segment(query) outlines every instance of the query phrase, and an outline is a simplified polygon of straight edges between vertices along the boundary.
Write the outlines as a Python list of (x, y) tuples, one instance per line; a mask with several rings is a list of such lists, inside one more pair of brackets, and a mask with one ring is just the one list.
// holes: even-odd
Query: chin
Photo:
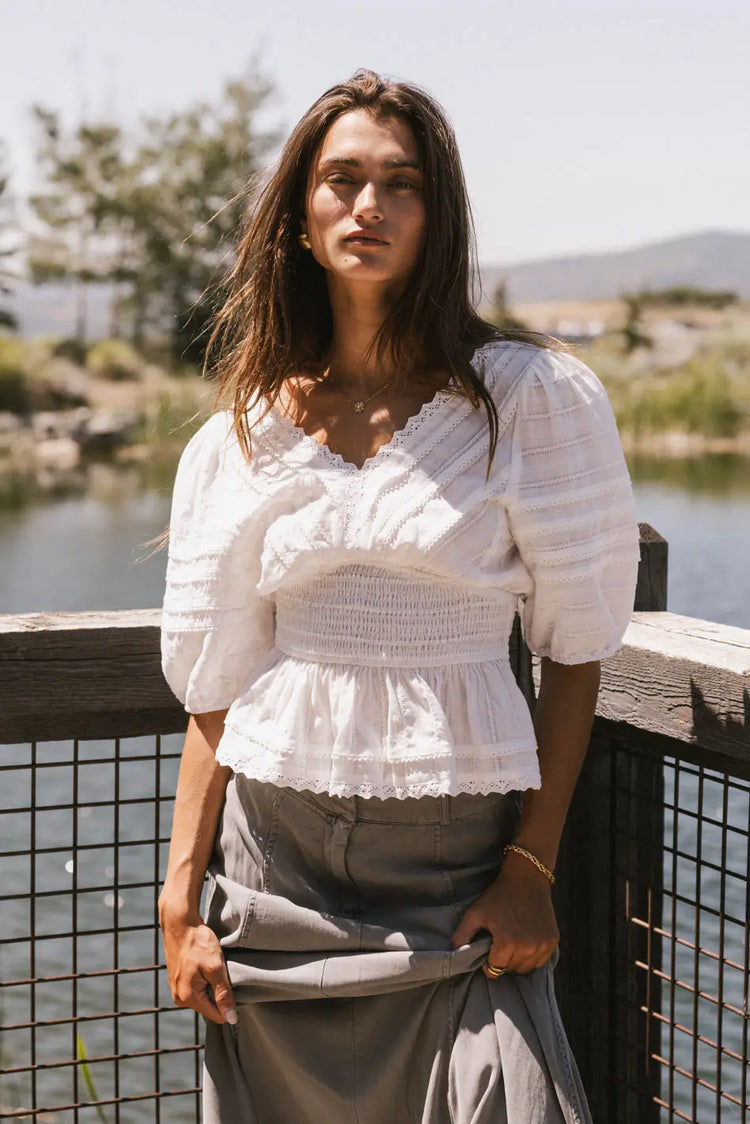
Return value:
[(362, 259), (355, 256), (346, 255), (344, 259), (331, 267), (331, 271), (343, 278), (356, 279), (365, 279), (384, 281), (396, 280), (392, 268), (388, 268), (385, 263), (372, 260)]

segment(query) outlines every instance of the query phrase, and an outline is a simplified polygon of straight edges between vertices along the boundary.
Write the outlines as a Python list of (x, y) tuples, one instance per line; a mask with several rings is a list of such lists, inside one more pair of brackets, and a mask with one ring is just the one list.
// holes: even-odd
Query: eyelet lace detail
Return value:
[(401, 786), (385, 784), (370, 784), (359, 781), (351, 783), (332, 783), (324, 781), (312, 781), (305, 777), (287, 776), (275, 769), (260, 770), (251, 774), (246, 772), (247, 766), (239, 762), (235, 767), (229, 759), (222, 759), (221, 763), (255, 779), (281, 787), (288, 787), (298, 791), (308, 791), (318, 794), (326, 794), (344, 798), (353, 796), (402, 799), (444, 795), (454, 796), (463, 793), (487, 795), (494, 793), (506, 793), (539, 786), (529, 785), (528, 778), (521, 776), (504, 778), (501, 782), (493, 778), (461, 782), (457, 786), (448, 780), (433, 780)]
[(541, 787), (541, 782), (535, 750), (527, 749), (512, 753), (498, 751), (496, 755), (448, 754), (417, 760), (384, 761), (371, 759), (360, 764), (318, 755), (280, 757), (261, 748), (249, 755), (233, 740), (231, 732), (223, 736), (216, 753), (216, 762), (250, 778), (284, 787), (340, 796), (393, 797), (401, 799), (433, 795), (457, 795), (461, 792), (479, 794), (500, 793)]
[(298, 444), (304, 444), (311, 448), (325, 461), (333, 467), (354, 474), (367, 471), (401, 446), (426, 420), (439, 412), (447, 399), (455, 397), (450, 391), (438, 389), (432, 398), (423, 404), (417, 412), (408, 419), (404, 426), (394, 431), (391, 439), (380, 446), (375, 453), (365, 459), (361, 466), (347, 460), (339, 453), (331, 449), (326, 443), (318, 441), (274, 406), (270, 409), (267, 416), (272, 416), (282, 424)]

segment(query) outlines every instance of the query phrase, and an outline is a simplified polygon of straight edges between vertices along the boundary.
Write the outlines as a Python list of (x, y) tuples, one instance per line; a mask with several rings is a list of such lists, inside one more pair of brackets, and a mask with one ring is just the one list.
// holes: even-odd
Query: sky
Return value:
[(0, 131), (13, 191), (21, 197), (33, 187), (29, 106), (35, 102), (59, 111), (67, 125), (103, 116), (134, 129), (142, 115), (180, 111), (198, 99), (219, 99), (225, 81), (244, 75), (254, 58), (277, 89), (267, 119), (287, 133), (317, 96), (361, 66), (425, 87), (447, 110), (456, 130), (474, 211), (481, 262), (503, 264), (564, 254), (619, 249), (703, 230), (750, 231), (750, 8), (747, 0), (489, 0), (267, 0), (0, 0), (0, 27), (3, 43), (0, 76)]

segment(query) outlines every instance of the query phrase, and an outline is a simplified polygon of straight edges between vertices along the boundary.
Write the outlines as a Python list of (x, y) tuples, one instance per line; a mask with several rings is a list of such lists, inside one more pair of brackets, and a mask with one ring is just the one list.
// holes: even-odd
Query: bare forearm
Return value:
[[(572, 795), (588, 745), (600, 679), (599, 661), (568, 667), (543, 658), (540, 692), (534, 714), (542, 786), (525, 792), (523, 810), (513, 839), (551, 868), (555, 867), (559, 842)], [(490, 977), (493, 968), (525, 973), (546, 964), (560, 940), (548, 877), (524, 856), (512, 851), (504, 856), (498, 877), (464, 914), (451, 940), (455, 949), (469, 942), (480, 929), (492, 933), (492, 948), (483, 972)]]
[[(545, 658), (542, 662), (540, 691), (534, 714), (542, 787), (537, 790), (527, 790), (524, 796), (524, 807), (514, 840), (529, 850), (551, 869), (555, 866), (560, 839), (567, 813), (588, 745), (600, 680), (600, 665), (599, 661), (569, 666), (555, 663)], [(527, 863), (526, 859), (509, 853), (506, 859)]]
[(159, 904), (162, 912), (165, 906), (197, 915), (201, 891), (231, 770), (216, 763), (215, 754), (223, 729), (226, 710), (190, 716), (180, 765), (167, 870)]

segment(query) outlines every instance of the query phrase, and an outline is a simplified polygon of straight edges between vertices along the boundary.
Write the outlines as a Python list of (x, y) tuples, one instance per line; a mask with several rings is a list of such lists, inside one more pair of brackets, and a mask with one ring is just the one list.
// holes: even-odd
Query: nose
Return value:
[(374, 184), (371, 181), (364, 184), (357, 196), (353, 210), (353, 215), (356, 219), (363, 218), (369, 221), (376, 221), (382, 219), (382, 213)]

